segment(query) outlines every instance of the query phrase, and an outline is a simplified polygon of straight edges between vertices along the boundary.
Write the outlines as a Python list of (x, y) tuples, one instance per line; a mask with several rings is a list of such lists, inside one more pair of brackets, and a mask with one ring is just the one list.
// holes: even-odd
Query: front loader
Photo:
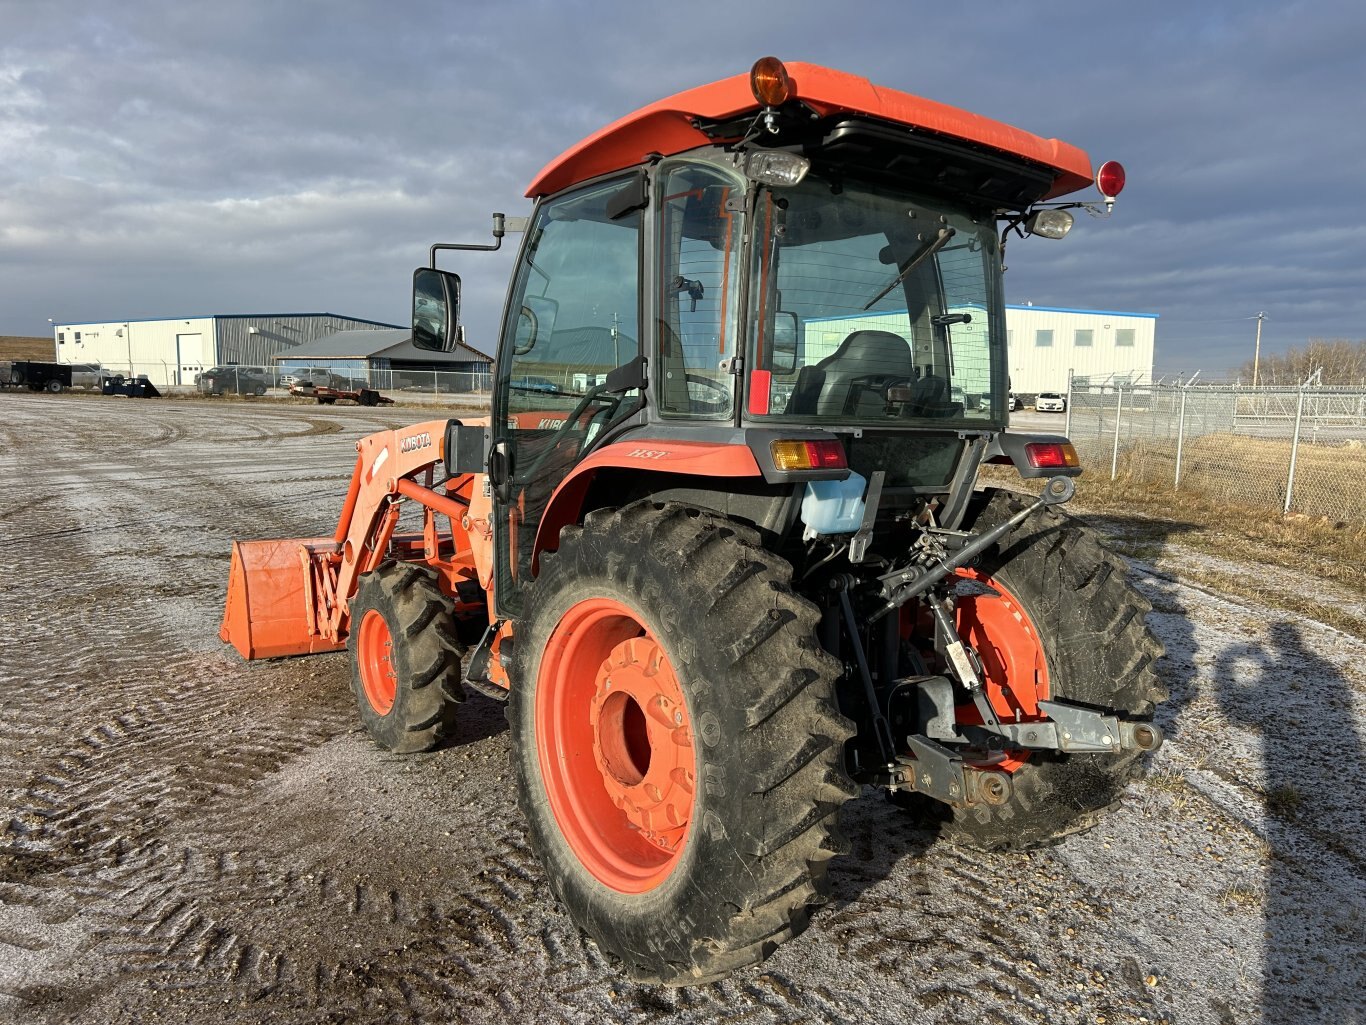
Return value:
[[(249, 659), (349, 649), (354, 693), (367, 731), (385, 750), (422, 751), (442, 741), (469, 689), (506, 701), (518, 798), (548, 880), (577, 923), (638, 977), (677, 985), (708, 980), (761, 960), (804, 927), (841, 845), (837, 813), (863, 787), (876, 787), (955, 842), (993, 851), (1048, 845), (1097, 822), (1162, 738), (1151, 717), (1164, 696), (1151, 666), (1160, 649), (1143, 622), (1149, 608), (1092, 530), (1061, 511), (1082, 468), (1068, 439), (1009, 432), (1003, 254), (1008, 236), (1063, 237), (1076, 206), (1107, 214), (1124, 181), (1117, 163), (1093, 169), (1080, 149), (828, 69), (765, 58), (744, 74), (650, 104), (583, 141), (545, 167), (528, 190), (536, 208), (523, 226), (496, 215), (492, 245), (438, 244), (414, 278), (414, 344), (449, 352), (459, 335), (459, 277), (436, 267), (438, 251), (497, 248), (510, 230), (523, 232), (499, 342), (491, 416), (483, 421), (437, 420), (363, 438), (338, 527), (330, 537), (235, 544), (223, 635)], [(1043, 485), (1038, 496), (977, 486), (984, 464), (1007, 464)], [(1095, 183), (1101, 202), (1062, 200)]]

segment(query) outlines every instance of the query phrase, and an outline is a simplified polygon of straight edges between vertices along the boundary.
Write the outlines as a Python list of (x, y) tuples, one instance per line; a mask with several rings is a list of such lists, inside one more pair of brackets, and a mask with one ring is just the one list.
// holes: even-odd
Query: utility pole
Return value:
[(1252, 386), (1257, 388), (1259, 371), (1260, 343), (1262, 328), (1262, 324), (1267, 315), (1265, 312), (1258, 312), (1255, 317), (1257, 322), (1256, 329), (1256, 336), (1254, 356), (1254, 368)]

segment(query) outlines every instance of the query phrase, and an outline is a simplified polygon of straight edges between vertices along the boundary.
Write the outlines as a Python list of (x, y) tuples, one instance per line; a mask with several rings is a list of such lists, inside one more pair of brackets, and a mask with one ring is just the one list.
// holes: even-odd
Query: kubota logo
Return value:
[(400, 442), (400, 452), (405, 453), (412, 452), (432, 445), (431, 437), (429, 433), (424, 432), (419, 434), (403, 438)]

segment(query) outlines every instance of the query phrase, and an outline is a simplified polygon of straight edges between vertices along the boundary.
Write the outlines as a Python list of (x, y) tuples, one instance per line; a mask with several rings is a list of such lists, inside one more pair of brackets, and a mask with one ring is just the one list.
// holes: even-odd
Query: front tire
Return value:
[[(980, 559), (968, 574), (1001, 593), (959, 601), (957, 630), (982, 655), (988, 692), (999, 715), (1038, 715), (1038, 698), (1063, 699), (1133, 718), (1151, 720), (1155, 707), (1168, 697), (1152, 666), (1163, 650), (1144, 620), (1152, 605), (1130, 585), (1122, 560), (1103, 546), (1092, 527), (1051, 508), (1034, 514)], [(1142, 771), (1140, 752), (1133, 750), (1117, 754), (1069, 755), (1038, 752), (1008, 752), (1004, 767), (1011, 773), (1012, 791), (1006, 803), (952, 807), (915, 796), (897, 803), (942, 819), (941, 835), (950, 841), (981, 850), (1024, 850), (1047, 846), (1092, 827), (1120, 802), (1125, 785)], [(968, 529), (986, 531), (1025, 507), (1028, 497), (1002, 491), (988, 491)]]
[(562, 532), (558, 552), (545, 553), (515, 640), (509, 713), (519, 801), (535, 848), (551, 884), (577, 924), (641, 980), (677, 985), (709, 981), (761, 960), (806, 926), (810, 906), (824, 899), (826, 862), (841, 849), (836, 813), (855, 791), (843, 768), (842, 746), (853, 730), (834, 704), (838, 666), (816, 642), (817, 609), (790, 589), (790, 565), (758, 546), (757, 534), (726, 519), (677, 506), (640, 502), (620, 510), (599, 510)]
[(379, 748), (400, 753), (416, 753), (434, 748), (453, 728), (458, 703), (465, 699), (460, 679), (460, 650), (449, 600), (442, 594), (433, 571), (407, 563), (388, 563), (362, 577), (352, 604), (348, 647), (352, 662), (352, 687), (363, 726)]

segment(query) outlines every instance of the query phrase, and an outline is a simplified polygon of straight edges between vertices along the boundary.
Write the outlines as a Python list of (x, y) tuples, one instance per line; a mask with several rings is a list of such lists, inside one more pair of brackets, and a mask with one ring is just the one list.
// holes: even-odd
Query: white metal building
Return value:
[(1009, 305), (1006, 310), (1011, 387), (1016, 394), (1035, 395), (1041, 392), (1067, 392), (1069, 371), (1074, 372), (1074, 388), (1151, 381), (1157, 314), (1033, 306)]
[(107, 370), (133, 375), (144, 374), (158, 386), (193, 385), (198, 374), (211, 366), (230, 365), (271, 367), (273, 360), (281, 351), (344, 330), (394, 329), (401, 326), (326, 313), (223, 315), (54, 325), (55, 360), (67, 363), (101, 363)]

